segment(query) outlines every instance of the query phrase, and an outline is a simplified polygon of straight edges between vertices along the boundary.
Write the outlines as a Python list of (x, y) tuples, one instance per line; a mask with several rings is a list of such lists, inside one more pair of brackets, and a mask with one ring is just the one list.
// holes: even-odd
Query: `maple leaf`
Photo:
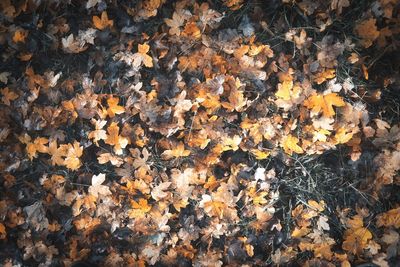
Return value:
[(187, 13), (186, 15), (181, 11), (182, 12), (176, 11), (175, 10), (172, 16), (172, 19), (164, 19), (165, 23), (170, 27), (169, 32), (170, 35), (173, 35), (180, 36), (181, 31), (180, 27), (182, 27), (186, 17), (187, 17)]
[(146, 199), (142, 198), (140, 198), (137, 203), (135, 200), (131, 200), (131, 203), (132, 209), (129, 213), (129, 218), (143, 218), (152, 208), (148, 203), (148, 202)]
[(228, 98), (229, 102), (221, 102), (222, 106), (230, 112), (234, 111), (235, 110), (239, 112), (242, 112), (247, 103), (247, 99), (244, 96), (243, 91), (242, 91), (237, 88), (241, 85), (239, 80), (237, 78), (236, 83), (236, 85), (231, 86), (230, 94), (229, 94)]
[(158, 186), (154, 187), (151, 193), (152, 198), (157, 201), (161, 200), (161, 199), (165, 198), (170, 194), (166, 192), (165, 192), (170, 186), (173, 183), (169, 182), (162, 182), (164, 183), (160, 183)]
[(66, 157), (64, 163), (64, 165), (68, 168), (72, 170), (77, 170), (81, 165), (80, 159), (78, 159), (82, 156), (83, 152), (83, 148), (84, 147), (80, 146), (79, 142), (75, 141), (74, 142), (73, 144), (68, 144), (68, 148)]
[(2, 239), (6, 239), (7, 233), (6, 234), (6, 229), (3, 223), (0, 223), (0, 240)]
[(68, 152), (68, 145), (60, 145), (58, 148), (57, 141), (58, 140), (53, 140), (49, 142), (49, 147), (48, 152), (51, 156), (51, 159), (52, 165), (57, 165), (61, 166), (64, 165), (64, 161), (65, 161), (64, 157), (66, 157)]
[(121, 155), (123, 152), (122, 148), (123, 150), (129, 143), (129, 139), (125, 137), (120, 136), (119, 133), (119, 128), (118, 123), (114, 122), (112, 122), (110, 126), (107, 129), (108, 134), (106, 140), (105, 138), (105, 143), (113, 146), (114, 147), (114, 151), (117, 155)]
[(336, 10), (337, 15), (340, 15), (342, 13), (342, 9), (345, 7), (351, 6), (349, 0), (333, 0), (331, 3), (331, 8), (332, 10)]
[(283, 99), (284, 100), (290, 100), (291, 98), (291, 90), (293, 87), (293, 81), (284, 81), (283, 83), (279, 83), (278, 85), (278, 89), (276, 93), (274, 94), (278, 97)]
[(366, 48), (370, 47), (373, 43), (379, 36), (380, 34), (377, 28), (376, 24), (376, 20), (375, 18), (372, 18), (365, 20), (357, 24), (354, 29), (358, 36), (361, 37), (360, 43)]
[(316, 94), (315, 94), (311, 96), (306, 100), (304, 102), (304, 106), (312, 110), (313, 113), (317, 114), (322, 111), (323, 116), (327, 117), (331, 117), (336, 114), (333, 108), (333, 106), (341, 107), (346, 105), (345, 104), (345, 103), (341, 97), (336, 94), (338, 93), (330, 93), (326, 95)]
[(88, 190), (88, 193), (93, 196), (95, 197), (111, 195), (112, 194), (108, 186), (102, 185), (106, 178), (106, 175), (102, 173), (97, 174), (99, 175), (94, 175), (93, 174), (91, 183), (92, 183)]
[(93, 229), (93, 228), (101, 223), (101, 220), (98, 218), (93, 218), (88, 215), (86, 215), (74, 221), (73, 222), (73, 223), (77, 230), (88, 229)]
[(243, 5), (243, 0), (223, 0), (224, 5), (225, 5), (231, 9), (232, 10), (236, 10), (240, 9)]
[(186, 24), (182, 33), (183, 36), (189, 36), (197, 39), (201, 37), (201, 32), (199, 28), (198, 27), (196, 22), (190, 22)]
[(101, 17), (95, 16), (93, 16), (93, 23), (96, 28), (100, 30), (103, 30), (107, 28), (108, 27), (112, 27), (114, 23), (113, 20), (109, 20), (108, 17), (108, 15), (106, 11), (103, 11), (101, 15)]
[(290, 155), (294, 152), (299, 154), (304, 152), (302, 148), (298, 145), (299, 139), (289, 134), (285, 138), (284, 136), (281, 142), (281, 145), (286, 153)]
[(114, 114), (122, 114), (125, 112), (125, 108), (123, 106), (119, 106), (118, 104), (119, 102), (119, 98), (117, 97), (111, 97), (107, 99), (107, 103), (109, 107), (108, 106), (107, 113), (111, 119), (112, 118), (116, 115)]
[(230, 150), (237, 151), (235, 150), (239, 149), (239, 144), (241, 143), (242, 139), (243, 138), (238, 135), (236, 135), (232, 137), (227, 136), (222, 138), (221, 143), (222, 147), (222, 151), (226, 151)]
[(18, 98), (19, 96), (19, 95), (12, 91), (10, 91), (8, 87), (6, 87), (0, 90), (3, 96), (2, 97), (2, 101), (5, 105), (10, 106), (11, 102), (9, 101), (12, 101)]
[(92, 119), (91, 121), (95, 126), (95, 130), (90, 132), (88, 136), (89, 139), (93, 139), (93, 140), (97, 147), (98, 145), (99, 147), (98, 141), (103, 140), (105, 140), (107, 137), (106, 131), (102, 128), (106, 125), (107, 121), (103, 120), (98, 120)]
[(43, 153), (47, 153), (48, 152), (48, 148), (49, 147), (45, 146), (48, 142), (49, 141), (47, 138), (39, 137), (35, 139), (33, 143), (28, 142), (26, 148), (28, 153), (28, 157), (29, 157), (31, 161), (32, 159), (37, 157), (37, 152)]
[(122, 158), (116, 156), (111, 154), (112, 153), (103, 153), (99, 155), (97, 159), (98, 159), (99, 164), (104, 164), (108, 162), (112, 162), (110, 163), (115, 166), (120, 167), (123, 163), (124, 162)]
[(380, 227), (384, 226), (387, 227), (393, 226), (396, 228), (400, 228), (400, 208), (395, 208), (397, 209), (392, 209), (378, 216), (377, 225)]
[(146, 54), (149, 52), (150, 46), (146, 43), (143, 44), (138, 44), (138, 53), (141, 57), (141, 59), (145, 66), (151, 68), (149, 67), (153, 67), (152, 57)]
[(314, 81), (318, 84), (322, 84), (324, 82), (329, 79), (335, 78), (336, 77), (334, 69), (328, 69), (316, 74), (315, 78), (314, 76)]
[(335, 139), (335, 144), (344, 144), (350, 141), (353, 137), (353, 131), (344, 127), (340, 127), (337, 131), (336, 129), (336, 133), (334, 137)]
[(26, 37), (27, 37), (29, 32), (25, 30), (21, 29), (19, 29), (15, 31), (12, 39), (14, 43), (25, 43)]
[(162, 158), (166, 160), (173, 158), (185, 157), (190, 155), (190, 150), (185, 150), (185, 146), (184, 146), (183, 142), (179, 142), (179, 143), (176, 147), (171, 150), (165, 150), (161, 155)]
[(353, 254), (361, 254), (363, 249), (367, 248), (368, 241), (372, 238), (372, 234), (367, 228), (361, 227), (360, 228), (354, 229), (349, 229), (345, 231), (344, 237), (345, 239), (342, 245), (342, 247), (344, 250), (349, 252)]

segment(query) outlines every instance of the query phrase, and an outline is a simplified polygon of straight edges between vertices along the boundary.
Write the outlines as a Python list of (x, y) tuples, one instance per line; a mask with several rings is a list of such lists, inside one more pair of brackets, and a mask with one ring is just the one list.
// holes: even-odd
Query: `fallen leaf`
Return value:
[(105, 181), (106, 175), (102, 173), (97, 174), (99, 175), (93, 175), (92, 178), (92, 185), (89, 187), (88, 192), (91, 195), (97, 198), (100, 196), (107, 196), (112, 194), (108, 186), (103, 185), (101, 184)]
[(326, 95), (316, 94), (315, 94), (311, 96), (306, 100), (305, 100), (304, 104), (307, 108), (312, 109), (313, 113), (317, 114), (322, 111), (323, 116), (327, 117), (331, 117), (336, 114), (333, 108), (333, 106), (341, 107), (346, 105), (345, 104), (345, 103), (341, 97), (336, 94), (338, 93), (330, 93)]
[(108, 15), (106, 11), (103, 11), (101, 15), (101, 17), (95, 16), (93, 16), (93, 23), (96, 28), (100, 30), (103, 30), (109, 27), (112, 27), (114, 23), (113, 20), (109, 20), (108, 17)]

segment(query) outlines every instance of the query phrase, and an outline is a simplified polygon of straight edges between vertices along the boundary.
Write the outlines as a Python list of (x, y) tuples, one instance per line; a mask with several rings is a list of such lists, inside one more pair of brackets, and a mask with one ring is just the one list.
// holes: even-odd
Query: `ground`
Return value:
[(351, 0), (193, 1), (142, 0), (138, 1), (79, 0), (61, 1), (3, 0), (0, 4), (0, 115), (0, 266), (385, 266), (397, 266), (400, 261), (400, 177), (400, 3), (396, 0), (355, 1)]

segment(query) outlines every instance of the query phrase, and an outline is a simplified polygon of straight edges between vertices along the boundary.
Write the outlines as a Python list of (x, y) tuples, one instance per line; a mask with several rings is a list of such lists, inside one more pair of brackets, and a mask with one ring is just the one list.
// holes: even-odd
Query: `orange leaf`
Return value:
[(48, 140), (49, 139), (40, 137), (41, 138), (36, 138), (33, 143), (27, 143), (27, 147), (26, 148), (28, 153), (28, 157), (29, 157), (31, 161), (32, 159), (37, 157), (37, 152), (43, 153), (47, 153), (48, 151), (48, 147), (44, 145), (48, 143)]
[(138, 53), (141, 55), (143, 64), (147, 67), (153, 67), (153, 61), (152, 57), (147, 54), (149, 52), (150, 48), (150, 46), (146, 43), (142, 44), (138, 44)]
[(328, 69), (320, 73), (317, 73), (316, 78), (315, 76), (314, 80), (317, 84), (321, 84), (327, 80), (330, 79), (334, 78), (336, 76), (335, 74), (335, 70), (333, 69)]
[(370, 47), (377, 38), (379, 37), (380, 33), (377, 28), (376, 23), (376, 19), (372, 18), (361, 22), (355, 26), (355, 31), (358, 36), (362, 38), (361, 39), (360, 43), (366, 48)]
[(8, 106), (10, 106), (11, 102), (19, 97), (19, 95), (12, 91), (10, 91), (8, 87), (4, 87), (6, 88), (1, 89), (1, 92), (3, 96), (1, 99), (4, 104)]
[(0, 223), (0, 239), (5, 239), (7, 234), (6, 235), (6, 230), (4, 224), (2, 223)]
[(135, 200), (131, 200), (132, 209), (129, 213), (129, 217), (132, 218), (140, 218), (144, 217), (146, 213), (148, 213), (151, 209), (152, 207), (149, 205), (147, 200), (141, 197), (137, 203)]
[(363, 227), (356, 229), (350, 229), (345, 232), (345, 239), (342, 245), (342, 247), (344, 250), (349, 252), (353, 254), (361, 254), (363, 250), (364, 249), (365, 249), (369, 241), (372, 237), (372, 233), (366, 228)]
[(129, 141), (129, 139), (125, 137), (120, 136), (119, 133), (119, 127), (117, 123), (113, 122), (107, 129), (108, 134), (106, 140), (105, 138), (105, 143), (114, 146), (114, 151), (117, 155), (121, 155), (123, 153), (122, 150), (124, 148), (128, 145)]
[(377, 225), (380, 227), (384, 226), (387, 227), (393, 226), (396, 228), (400, 228), (400, 208), (395, 208), (397, 209), (392, 209), (387, 212), (382, 214), (378, 216)]
[(119, 102), (119, 98), (117, 97), (111, 97), (107, 99), (107, 103), (109, 107), (108, 106), (107, 113), (112, 119), (115, 115), (116, 114), (121, 114), (125, 112), (125, 108), (123, 106), (119, 106), (118, 104)]
[(96, 28), (100, 30), (102, 30), (110, 26), (111, 28), (113, 25), (113, 20), (109, 20), (108, 17), (108, 16), (106, 11), (103, 11), (101, 15), (101, 18), (97, 16), (93, 16), (93, 23)]
[(324, 117), (331, 117), (336, 114), (333, 108), (333, 106), (341, 107), (346, 105), (345, 104), (345, 103), (341, 97), (336, 94), (338, 93), (330, 93), (326, 95), (316, 94), (315, 94), (311, 96), (305, 101), (304, 100), (304, 104), (307, 108), (312, 109), (313, 114), (314, 113), (318, 113), (322, 111)]
[(20, 29), (16, 31), (15, 32), (12, 39), (14, 43), (18, 43), (20, 42), (25, 43), (26, 38), (28, 35), (28, 31), (21, 29)]

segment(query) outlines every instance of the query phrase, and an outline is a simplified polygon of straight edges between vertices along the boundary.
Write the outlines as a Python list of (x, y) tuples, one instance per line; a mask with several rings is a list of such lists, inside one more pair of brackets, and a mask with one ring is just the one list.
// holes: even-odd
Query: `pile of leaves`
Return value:
[(101, 266), (263, 266), (267, 265), (348, 266), (367, 263), (371, 266), (395, 266), (400, 260), (400, 197), (400, 74), (400, 3), (396, 0), (355, 1), (351, 0), (196, 1), (192, 0), (170, 1), (163, 0), (117, 1), (2, 0), (0, 4), (0, 98), (0, 265), (5, 266), (70, 266), (79, 261)]

